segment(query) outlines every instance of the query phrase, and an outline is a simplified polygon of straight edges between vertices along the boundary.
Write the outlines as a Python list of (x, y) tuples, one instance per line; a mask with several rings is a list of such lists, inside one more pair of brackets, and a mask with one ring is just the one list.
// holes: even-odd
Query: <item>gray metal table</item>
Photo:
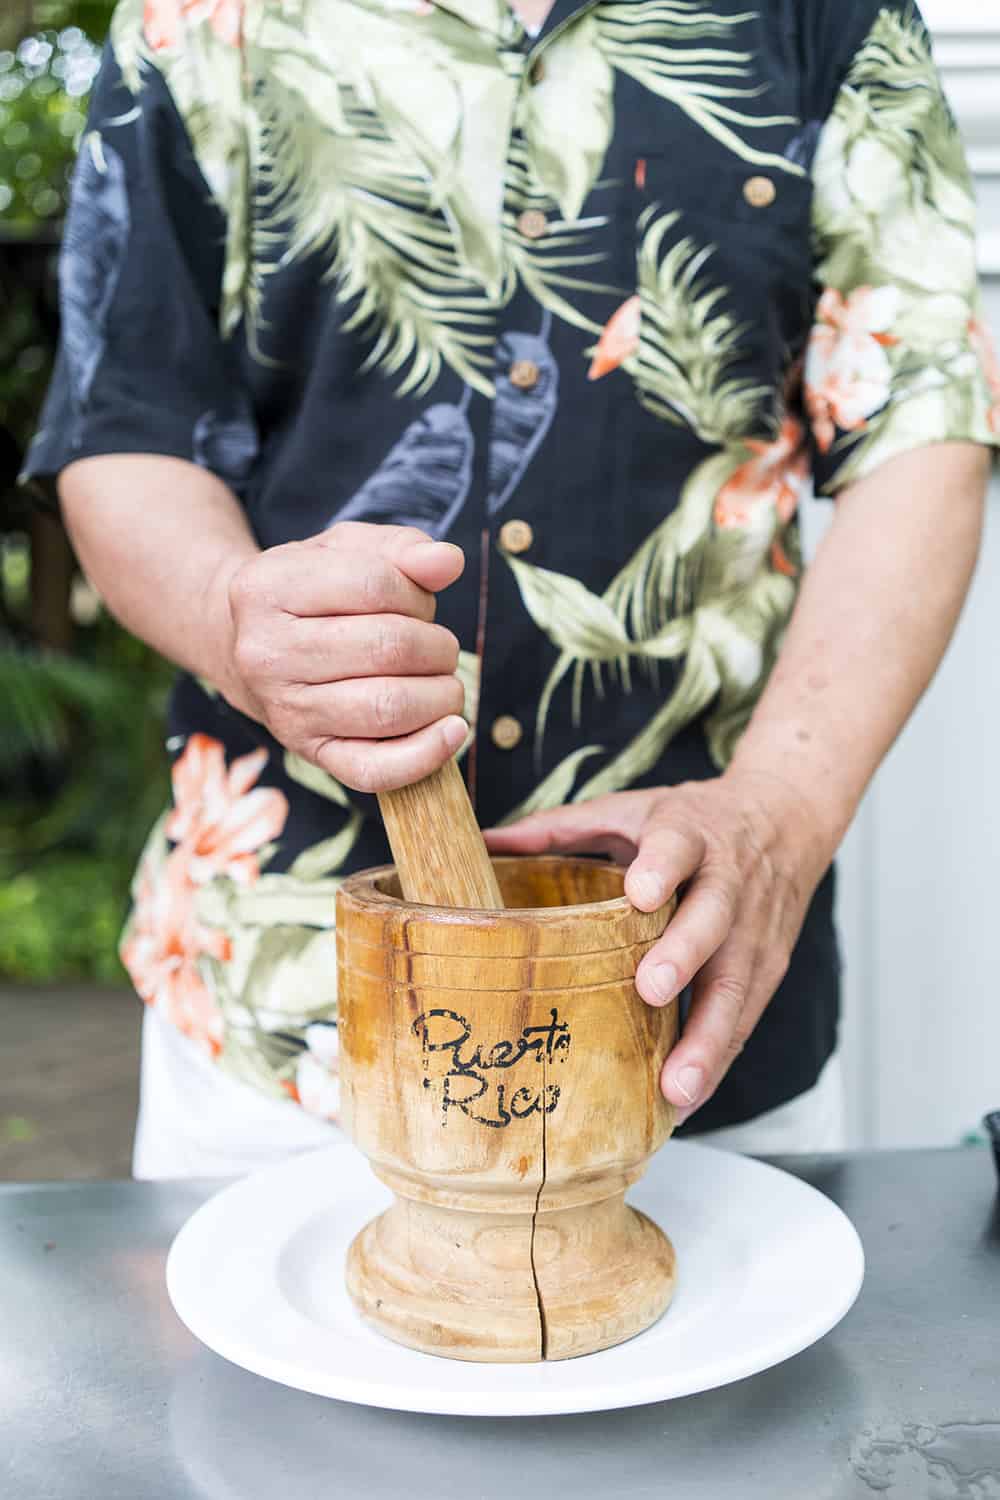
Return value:
[(991, 1158), (986, 1151), (960, 1150), (796, 1159), (784, 1164), (844, 1206), (862, 1233), (868, 1258), (867, 1283), (853, 1312), (827, 1339), (782, 1366), (724, 1389), (666, 1404), (611, 1413), (525, 1420), (445, 1419), (352, 1407), (281, 1388), (237, 1369), (200, 1347), (176, 1320), (164, 1291), (164, 1258), (173, 1234), (214, 1185), (63, 1184), (0, 1189), (0, 1496), (7, 1500), (305, 1500), (357, 1497), (361, 1500), (508, 1500), (554, 1496), (743, 1500), (935, 1500), (1000, 1498), (1000, 1217)]

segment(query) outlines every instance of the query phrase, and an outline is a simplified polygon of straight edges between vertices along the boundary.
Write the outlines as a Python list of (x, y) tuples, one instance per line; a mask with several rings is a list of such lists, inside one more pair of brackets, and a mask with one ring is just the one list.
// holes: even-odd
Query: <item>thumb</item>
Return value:
[(338, 523), (309, 539), (308, 544), (350, 551), (359, 554), (375, 552), (394, 565), (415, 584), (430, 592), (437, 592), (455, 582), (464, 571), (465, 559), (461, 548), (451, 543), (434, 540), (417, 527), (385, 523), (375, 523), (347, 521)]
[(418, 586), (435, 593), (451, 585), (462, 575), (465, 565), (465, 558), (461, 548), (451, 543), (432, 541), (419, 541), (405, 546), (393, 555), (394, 564)]

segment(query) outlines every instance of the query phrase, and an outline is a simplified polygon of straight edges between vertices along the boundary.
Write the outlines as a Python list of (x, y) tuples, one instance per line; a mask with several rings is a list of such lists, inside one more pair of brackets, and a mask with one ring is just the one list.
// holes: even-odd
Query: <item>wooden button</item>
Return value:
[(514, 387), (520, 390), (527, 391), (533, 389), (537, 384), (540, 377), (540, 370), (537, 364), (529, 360), (517, 360), (511, 366), (509, 372), (509, 380)]
[(774, 202), (777, 195), (777, 191), (774, 182), (766, 176), (753, 176), (744, 183), (743, 190), (743, 195), (747, 203), (756, 208), (768, 207)]
[(548, 220), (544, 213), (536, 209), (527, 209), (520, 214), (517, 221), (518, 227), (522, 235), (526, 238), (534, 240), (542, 238), (548, 230)]
[(511, 715), (502, 715), (495, 720), (491, 729), (491, 738), (498, 749), (509, 750), (515, 748), (523, 738), (523, 730), (519, 721)]
[(546, 72), (544, 59), (541, 55), (534, 59), (529, 72), (529, 81), (535, 87), (543, 81)]
[(499, 541), (502, 548), (509, 553), (519, 554), (529, 549), (533, 543), (533, 530), (529, 523), (520, 519), (512, 519), (503, 524), (499, 533)]

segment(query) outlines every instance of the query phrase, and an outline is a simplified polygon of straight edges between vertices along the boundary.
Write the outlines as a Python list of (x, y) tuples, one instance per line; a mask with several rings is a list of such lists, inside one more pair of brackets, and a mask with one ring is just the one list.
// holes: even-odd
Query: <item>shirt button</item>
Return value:
[(517, 225), (521, 233), (525, 238), (535, 240), (542, 238), (546, 234), (548, 227), (548, 221), (546, 215), (538, 209), (527, 209), (520, 214), (517, 220)]
[(517, 360), (511, 366), (509, 372), (509, 379), (512, 385), (519, 390), (528, 391), (536, 386), (540, 377), (540, 368), (535, 362), (528, 360)]
[(744, 183), (743, 190), (743, 196), (749, 205), (756, 208), (768, 207), (776, 200), (777, 192), (774, 182), (766, 176), (753, 176)]
[(536, 86), (542, 82), (545, 76), (546, 71), (544, 59), (541, 55), (534, 59), (529, 72), (529, 80), (532, 85)]
[(497, 748), (504, 750), (510, 750), (516, 747), (523, 737), (523, 727), (517, 719), (509, 715), (502, 715), (495, 720), (491, 729), (491, 737)]
[(532, 527), (526, 521), (519, 519), (512, 519), (503, 524), (499, 532), (499, 541), (502, 548), (506, 551), (513, 554), (521, 554), (530, 548), (534, 539)]

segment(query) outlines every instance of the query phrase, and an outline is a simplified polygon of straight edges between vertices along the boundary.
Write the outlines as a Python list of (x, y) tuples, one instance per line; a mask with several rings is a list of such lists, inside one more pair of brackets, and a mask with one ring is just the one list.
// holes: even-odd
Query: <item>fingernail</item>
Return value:
[(643, 909), (648, 908), (654, 909), (663, 904), (665, 897), (664, 883), (661, 877), (651, 871), (643, 871), (629, 878), (628, 885), (630, 895), (636, 899)]
[(704, 1079), (703, 1069), (693, 1065), (685, 1065), (673, 1077), (674, 1084), (688, 1104), (693, 1105), (697, 1100), (703, 1087)]
[(469, 726), (464, 720), (457, 716), (452, 716), (444, 723), (443, 730), (446, 741), (452, 754), (456, 753), (465, 741), (469, 731)]
[(429, 540), (417, 542), (413, 544), (414, 550), (432, 548), (440, 549), (445, 548), (464, 557), (461, 548), (455, 544), (445, 541), (441, 541), (433, 539), (427, 539)]
[(661, 962), (644, 971), (644, 990), (648, 992), (647, 998), (654, 1004), (664, 1005), (674, 998), (679, 987), (679, 976), (675, 965), (669, 962)]

